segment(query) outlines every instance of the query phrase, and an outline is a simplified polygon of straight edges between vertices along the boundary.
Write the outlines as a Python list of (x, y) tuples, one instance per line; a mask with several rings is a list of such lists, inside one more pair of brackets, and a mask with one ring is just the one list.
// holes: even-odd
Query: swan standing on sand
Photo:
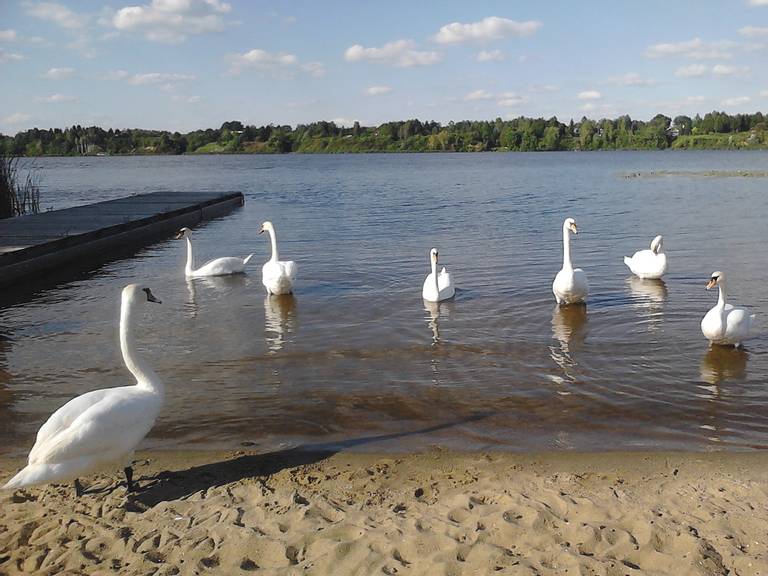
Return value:
[(650, 249), (643, 250), (635, 252), (632, 257), (624, 257), (624, 262), (635, 275), (642, 279), (659, 279), (664, 275), (667, 270), (667, 259), (666, 254), (662, 252), (663, 236), (657, 235), (650, 244)]
[(268, 295), (280, 295), (292, 293), (297, 271), (297, 264), (293, 261), (279, 261), (275, 228), (271, 222), (267, 221), (263, 223), (259, 234), (268, 232), (270, 238), (272, 254), (270, 260), (263, 265), (262, 272), (262, 282), (266, 289)]
[(726, 303), (726, 286), (724, 273), (715, 270), (706, 286), (707, 290), (719, 286), (719, 296), (717, 304), (706, 313), (701, 322), (701, 330), (705, 337), (713, 344), (741, 346), (742, 341), (748, 338), (755, 315), (750, 315), (746, 308), (736, 307)]
[(212, 260), (197, 269), (193, 269), (194, 263), (193, 250), (191, 240), (191, 229), (184, 227), (177, 234), (176, 239), (186, 239), (187, 247), (187, 259), (185, 269), (185, 273), (186, 277), (203, 277), (227, 275), (232, 274), (243, 273), (245, 267), (253, 255), (253, 253), (244, 258), (234, 257), (223, 257)]
[(588, 284), (587, 277), (584, 271), (578, 268), (574, 269), (571, 262), (570, 249), (570, 238), (569, 233), (578, 234), (576, 223), (573, 218), (567, 218), (563, 224), (563, 267), (557, 274), (553, 282), (552, 289), (558, 304), (570, 304), (584, 302), (588, 294)]
[(135, 449), (153, 426), (164, 400), (164, 386), (157, 374), (137, 355), (131, 331), (132, 316), (136, 308), (150, 302), (159, 303), (149, 288), (131, 283), (122, 290), (120, 325), (120, 343), (125, 365), (137, 380), (135, 385), (91, 391), (73, 399), (53, 413), (38, 431), (36, 442), (28, 456), (28, 465), (11, 479), (3, 489), (17, 489), (35, 485), (74, 480), (77, 497), (83, 493), (78, 477), (95, 471), (109, 464), (128, 464), (124, 469), (129, 492), (134, 488), (130, 463)]
[(454, 297), (455, 291), (450, 274), (446, 270), (444, 266), (438, 275), (437, 269), (438, 261), (438, 252), (436, 248), (432, 248), (430, 251), (431, 273), (425, 279), (422, 292), (423, 299), (429, 302), (438, 302), (449, 299)]

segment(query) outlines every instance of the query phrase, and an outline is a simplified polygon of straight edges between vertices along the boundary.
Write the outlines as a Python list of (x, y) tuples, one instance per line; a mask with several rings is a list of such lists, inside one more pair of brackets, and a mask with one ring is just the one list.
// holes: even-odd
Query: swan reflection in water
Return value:
[(284, 295), (269, 295), (264, 298), (265, 321), (265, 339), (267, 347), (270, 353), (274, 354), (280, 352), (284, 347), (287, 337), (296, 332), (297, 311), (296, 300), (292, 294)]
[(432, 332), (432, 342), (434, 346), (440, 342), (439, 324), (441, 316), (449, 319), (454, 307), (454, 302), (452, 301), (432, 302), (425, 300), (423, 302), (425, 311), (429, 314), (425, 318), (427, 321), (428, 326)]
[(558, 345), (549, 345), (551, 358), (563, 371), (567, 379), (574, 380), (574, 375), (570, 372), (578, 365), (571, 353), (584, 342), (587, 322), (587, 304), (574, 304), (566, 306), (555, 306), (551, 322), (553, 338), (558, 341)]
[(633, 275), (627, 279), (627, 285), (632, 296), (633, 300), (632, 305), (635, 309), (648, 313), (649, 326), (649, 330), (654, 331), (658, 328), (663, 315), (663, 309), (668, 293), (666, 285), (663, 280), (657, 279), (642, 279)]
[(731, 347), (712, 345), (703, 357), (700, 366), (700, 371), (701, 379), (711, 385), (716, 386), (727, 380), (745, 380), (747, 377), (747, 369), (748, 353), (744, 350)]
[(209, 293), (214, 293), (217, 297), (225, 294), (235, 289), (239, 289), (245, 286), (247, 278), (245, 274), (234, 274), (230, 275), (206, 277), (190, 278), (186, 279), (188, 297), (184, 307), (188, 317), (193, 318), (197, 317), (199, 306), (199, 300), (204, 298)]

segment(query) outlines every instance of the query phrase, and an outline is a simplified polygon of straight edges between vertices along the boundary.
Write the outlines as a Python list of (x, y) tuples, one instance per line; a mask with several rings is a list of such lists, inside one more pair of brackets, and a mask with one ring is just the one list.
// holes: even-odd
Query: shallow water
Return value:
[[(321, 442), (366, 451), (423, 449), (433, 445), (472, 450), (748, 449), (768, 447), (768, 339), (763, 328), (768, 312), (768, 278), (762, 237), (768, 230), (768, 178), (696, 176), (714, 170), (766, 170), (768, 153), (619, 152), (607, 153), (70, 158), (41, 160), (44, 204), (58, 208), (136, 193), (161, 190), (242, 190), (246, 196), (246, 207), (194, 230), (198, 263), (215, 256), (256, 254), (248, 275), (188, 282), (183, 278), (184, 245), (171, 239), (47, 286), (21, 285), (0, 295), (0, 454), (21, 454), (30, 447), (39, 424), (70, 397), (95, 388), (131, 383), (117, 347), (118, 292), (127, 282), (144, 281), (164, 303), (143, 316), (137, 333), (143, 350), (167, 385), (167, 403), (146, 447), (223, 448), (253, 442), (265, 448)], [(743, 350), (709, 349), (699, 330), (699, 320), (717, 299), (704, 285), (715, 268), (728, 272), (730, 298), (757, 313), (759, 334)], [(572, 242), (574, 263), (586, 270), (592, 287), (588, 306), (557, 309), (550, 284), (562, 261), (561, 224), (566, 215), (577, 219), (581, 232)], [(266, 298), (260, 283), (260, 265), (269, 255), (268, 241), (256, 232), (266, 218), (276, 224), (281, 257), (298, 261), (300, 281), (294, 298)], [(663, 284), (631, 279), (621, 257), (646, 247), (657, 233), (663, 233), (671, 268)], [(455, 301), (435, 307), (421, 301), (421, 287), (431, 246), (437, 246), (459, 289)], [(677, 173), (660, 177), (624, 178), (628, 174), (664, 170)]]

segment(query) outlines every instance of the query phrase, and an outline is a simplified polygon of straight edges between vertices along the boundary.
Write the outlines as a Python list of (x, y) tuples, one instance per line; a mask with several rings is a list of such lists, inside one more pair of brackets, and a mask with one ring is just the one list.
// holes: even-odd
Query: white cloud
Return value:
[(272, 53), (262, 49), (254, 49), (242, 54), (234, 54), (227, 56), (230, 62), (229, 73), (237, 75), (249, 69), (293, 75), (296, 70), (301, 70), (315, 77), (319, 77), (325, 74), (325, 66), (319, 62), (301, 63), (296, 55), (282, 52)]
[(768, 0), (749, 0), (749, 4), (753, 6), (768, 6)]
[(174, 95), (170, 98), (175, 102), (187, 104), (193, 104), (197, 103), (201, 101), (201, 97), (196, 95), (190, 96)]
[(470, 101), (489, 100), (494, 98), (493, 94), (483, 89), (479, 89), (466, 94), (463, 98), (464, 101)]
[(6, 30), (0, 30), (0, 42), (12, 42), (17, 40), (18, 38), (16, 31), (11, 29)]
[(15, 125), (22, 124), (30, 120), (32, 118), (29, 114), (18, 112), (14, 113), (1, 119), (3, 123), (9, 125)]
[(434, 37), (435, 41), (442, 44), (452, 44), (470, 41), (485, 41), (498, 40), (508, 37), (523, 37), (532, 35), (542, 26), (541, 22), (532, 20), (521, 22), (495, 16), (491, 16), (477, 22), (469, 23), (454, 22), (443, 26)]
[(369, 96), (375, 96), (387, 94), (393, 91), (392, 87), (388, 86), (370, 86), (363, 91), (363, 94)]
[(581, 106), (581, 110), (586, 111), (592, 111), (596, 109), (596, 105), (594, 103), (590, 103), (588, 102)]
[(602, 98), (601, 92), (594, 90), (585, 90), (587, 91), (582, 91), (577, 94), (577, 98), (581, 100), (596, 100)]
[(685, 66), (678, 68), (675, 72), (675, 76), (682, 77), (700, 77), (704, 76), (707, 72), (707, 66), (700, 64), (690, 64), (692, 65)]
[(529, 89), (530, 92), (535, 93), (550, 93), (559, 91), (560, 87), (556, 85), (547, 84), (545, 85), (532, 85)]
[(417, 50), (417, 44), (412, 40), (403, 39), (387, 43), (381, 47), (374, 47), (366, 48), (358, 44), (353, 45), (346, 50), (344, 56), (345, 60), (352, 62), (369, 61), (404, 68), (433, 65), (441, 61), (442, 57), (438, 52)]
[(644, 78), (636, 73), (628, 73), (621, 76), (613, 77), (608, 80), (609, 83), (624, 86), (652, 86), (656, 84), (655, 80), (648, 78)]
[(13, 61), (19, 61), (24, 59), (24, 55), (17, 53), (8, 52), (0, 48), (0, 64), (1, 64)]
[(749, 66), (730, 66), (722, 64), (718, 64), (712, 67), (712, 74), (719, 77), (744, 77), (749, 76), (751, 70)]
[(760, 96), (764, 97), (768, 97), (768, 90), (763, 90), (760, 92)]
[(731, 41), (705, 42), (698, 37), (691, 40), (673, 43), (662, 43), (651, 45), (646, 51), (646, 56), (652, 58), (675, 57), (698, 60), (705, 59), (727, 59), (732, 57), (732, 50), (737, 44)]
[(101, 79), (106, 80), (122, 80), (130, 76), (130, 73), (124, 70), (113, 70), (101, 76)]
[(54, 2), (25, 2), (27, 14), (33, 17), (52, 22), (63, 28), (70, 29), (77, 29), (84, 28), (87, 24), (89, 20), (89, 15), (77, 14), (65, 6)]
[(739, 29), (739, 34), (749, 38), (758, 37), (768, 37), (768, 27), (745, 26)]
[(72, 68), (67, 67), (57, 68), (55, 67), (50, 69), (42, 75), (43, 78), (48, 79), (55, 80), (62, 79), (70, 77), (74, 74), (75, 70)]
[(518, 94), (514, 92), (505, 92), (497, 96), (497, 105), (501, 107), (513, 107), (527, 102), (528, 98), (524, 96)]
[(482, 50), (477, 54), (476, 59), (479, 62), (502, 61), (504, 60), (504, 56), (501, 50), (489, 50), (491, 51)]
[(300, 68), (304, 71), (308, 73), (312, 76), (318, 78), (324, 76), (326, 72), (325, 65), (321, 62), (309, 62), (300, 65)]
[(747, 96), (743, 96), (739, 97), (733, 97), (722, 100), (722, 105), (732, 107), (736, 107), (745, 105), (751, 103), (751, 98)]
[(231, 5), (220, 0), (152, 0), (150, 4), (138, 6), (129, 6), (119, 9), (112, 18), (112, 25), (120, 31), (143, 33), (146, 39), (157, 42), (174, 43), (182, 42), (192, 35), (223, 31), (227, 27), (223, 16), (231, 11)]
[(339, 117), (329, 120), (338, 126), (343, 127), (352, 127), (358, 120), (342, 117)]
[(76, 97), (63, 95), (63, 94), (56, 93), (48, 96), (44, 96), (35, 98), (35, 101), (45, 103), (56, 103), (77, 102), (78, 100)]
[(186, 74), (168, 73), (161, 73), (156, 72), (152, 73), (147, 73), (130, 75), (127, 79), (128, 83), (134, 85), (159, 84), (164, 84), (182, 81), (194, 80), (195, 76)]
[(734, 66), (722, 64), (717, 64), (711, 67), (701, 64), (693, 64), (678, 68), (675, 73), (676, 76), (686, 78), (701, 78), (705, 76), (724, 77), (748, 77), (752, 69), (748, 66)]

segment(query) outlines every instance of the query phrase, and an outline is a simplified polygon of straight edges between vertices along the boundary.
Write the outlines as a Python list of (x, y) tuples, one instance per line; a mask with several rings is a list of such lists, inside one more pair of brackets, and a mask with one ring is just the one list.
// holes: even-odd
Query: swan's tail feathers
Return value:
[(252, 253), (243, 259), (243, 265), (247, 265), (250, 260), (254, 255), (254, 253)]
[(13, 490), (32, 486), (36, 484), (45, 483), (44, 477), (47, 467), (40, 465), (28, 465), (7, 482), (2, 488), (4, 490)]
[(631, 259), (632, 258), (624, 256), (624, 261), (625, 265), (631, 268)]
[(441, 274), (446, 274), (447, 272), (446, 268), (444, 266), (441, 271)]

